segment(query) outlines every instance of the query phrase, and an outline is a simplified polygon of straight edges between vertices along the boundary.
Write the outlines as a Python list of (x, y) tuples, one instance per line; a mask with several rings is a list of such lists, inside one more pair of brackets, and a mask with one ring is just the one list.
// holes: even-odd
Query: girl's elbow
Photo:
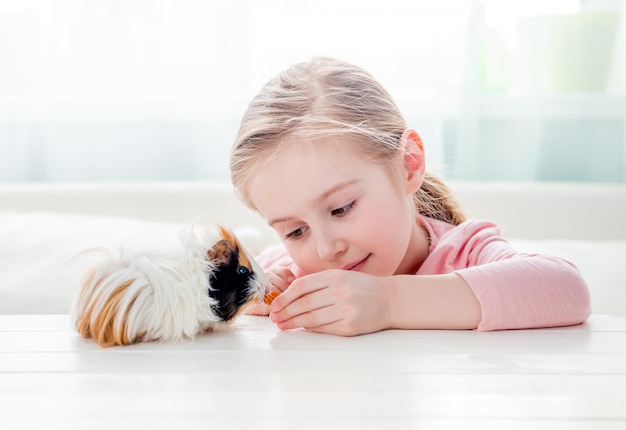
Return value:
[(575, 323), (581, 323), (588, 319), (592, 312), (592, 304), (590, 288), (578, 269), (574, 267), (570, 267), (569, 274), (567, 281), (567, 288), (572, 317), (573, 317)]

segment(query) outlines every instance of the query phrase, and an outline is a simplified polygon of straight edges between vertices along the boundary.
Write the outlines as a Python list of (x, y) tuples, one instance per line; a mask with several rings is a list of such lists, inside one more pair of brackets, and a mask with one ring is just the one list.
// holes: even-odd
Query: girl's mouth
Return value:
[(368, 260), (371, 255), (372, 254), (368, 254), (365, 258), (356, 262), (351, 263), (343, 267), (343, 270), (360, 271)]

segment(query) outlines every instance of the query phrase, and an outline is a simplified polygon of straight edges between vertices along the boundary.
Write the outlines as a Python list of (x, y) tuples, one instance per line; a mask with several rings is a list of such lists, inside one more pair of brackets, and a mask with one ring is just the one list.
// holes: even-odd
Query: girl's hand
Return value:
[(271, 306), (270, 319), (276, 323), (280, 329), (304, 328), (311, 331), (350, 336), (380, 331), (389, 327), (388, 305), (382, 278), (356, 272), (341, 270), (329, 270), (305, 276), (292, 282), (289, 288), (274, 300)]
[[(273, 291), (277, 291), (281, 293), (286, 290), (295, 279), (295, 275), (288, 268), (280, 267), (272, 267), (266, 274), (271, 285), (270, 290)], [(253, 315), (266, 316), (270, 314), (270, 306), (263, 302), (249, 305), (244, 309), (244, 314)]]

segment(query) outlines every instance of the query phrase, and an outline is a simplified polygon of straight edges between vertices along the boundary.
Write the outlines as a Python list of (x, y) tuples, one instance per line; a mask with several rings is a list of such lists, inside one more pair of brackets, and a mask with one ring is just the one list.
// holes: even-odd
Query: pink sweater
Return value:
[[(546, 327), (571, 325), (580, 323), (587, 319), (591, 311), (589, 289), (575, 265), (557, 257), (534, 254), (520, 253), (501, 237), (498, 227), (491, 222), (478, 220), (467, 221), (457, 226), (422, 216), (421, 223), (428, 230), (431, 241), (428, 256), (415, 275), (427, 275), (455, 273), (463, 278), (473, 291), (481, 305), (482, 317), (477, 329), (481, 331)], [(289, 267), (297, 277), (305, 275), (292, 261), (283, 247), (279, 246), (266, 251), (257, 258), (263, 269), (275, 266)]]

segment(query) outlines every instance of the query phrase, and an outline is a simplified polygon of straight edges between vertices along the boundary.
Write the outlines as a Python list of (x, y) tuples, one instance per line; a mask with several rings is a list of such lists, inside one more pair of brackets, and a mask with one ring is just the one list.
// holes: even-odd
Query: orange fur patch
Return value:
[[(81, 310), (75, 324), (76, 329), (81, 336), (87, 339), (92, 337), (90, 326), (90, 320), (92, 309)], [(96, 269), (92, 267), (86, 274), (83, 280), (79, 298), (79, 303), (87, 303), (92, 298), (88, 294), (88, 287), (93, 281), (96, 273)], [(91, 290), (92, 294), (93, 290)]]
[(127, 333), (127, 327), (126, 323), (131, 306), (125, 312), (121, 325), (116, 323), (115, 321), (119, 312), (119, 305), (125, 291), (135, 280), (131, 280), (127, 281), (117, 287), (107, 299), (105, 304), (96, 317), (93, 317), (97, 300), (93, 300), (93, 295), (100, 290), (96, 284), (90, 291), (91, 295), (87, 296), (88, 292), (88, 288), (94, 281), (96, 270), (94, 269), (88, 272), (83, 284), (83, 290), (81, 293), (81, 302), (92, 304), (81, 312), (76, 322), (76, 328), (80, 335), (86, 338), (93, 338), (101, 347), (108, 347), (116, 345), (128, 345), (136, 341), (136, 339), (130, 339)]
[(134, 341), (134, 339), (129, 339), (126, 328), (127, 316), (129, 309), (126, 310), (126, 313), (122, 319), (123, 323), (118, 327), (115, 322), (119, 312), (119, 305), (125, 291), (135, 280), (130, 280), (118, 286), (107, 300), (105, 305), (97, 317), (91, 329), (94, 339), (100, 345), (106, 347), (116, 345), (128, 345)]

